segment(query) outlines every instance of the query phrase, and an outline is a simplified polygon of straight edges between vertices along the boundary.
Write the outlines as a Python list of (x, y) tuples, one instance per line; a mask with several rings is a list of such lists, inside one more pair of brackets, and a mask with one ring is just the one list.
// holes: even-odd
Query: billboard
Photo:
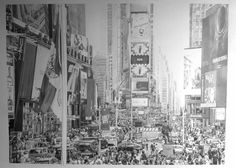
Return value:
[(202, 106), (207, 107), (225, 107), (226, 105), (227, 78), (227, 68), (228, 46), (228, 5), (215, 5), (207, 11), (206, 18), (203, 19), (202, 40), (202, 67), (201, 71), (202, 75), (202, 90), (203, 102)]
[(184, 56), (184, 89), (192, 90), (193, 89), (200, 89), (201, 87), (201, 59), (200, 54), (198, 55), (188, 55)]
[(82, 35), (78, 34), (71, 34), (71, 39), (70, 46), (76, 49), (77, 52), (82, 56), (88, 57), (88, 50), (89, 46), (88, 42), (88, 38)]
[(135, 107), (147, 107), (148, 105), (148, 98), (132, 98), (132, 106)]
[(132, 20), (131, 24), (131, 35), (132, 41), (145, 41), (150, 40), (151, 28), (149, 22), (149, 17), (148, 13), (143, 13), (144, 12), (140, 13), (132, 13), (131, 16)]
[(227, 86), (227, 67), (225, 66), (226, 67), (222, 67), (222, 68), (217, 70), (216, 83), (216, 107), (224, 107), (226, 106)]
[(210, 71), (212, 72), (208, 72), (203, 75), (202, 76), (202, 85), (204, 89), (202, 89), (202, 99), (204, 103), (204, 104), (200, 105), (203, 107), (215, 107), (216, 105), (216, 71)]
[(80, 98), (83, 99), (87, 99), (87, 73), (81, 70), (80, 73)]
[(149, 89), (149, 82), (147, 78), (133, 78), (132, 81), (132, 93), (138, 93), (142, 94), (144, 93), (148, 93)]
[(208, 12), (208, 16), (201, 21), (203, 21), (202, 36), (202, 73), (221, 68), (222, 66), (226, 66), (227, 64), (228, 50), (228, 6), (226, 5), (215, 5), (215, 6), (209, 9)]
[(216, 108), (215, 111), (215, 119), (217, 120), (221, 120), (221, 121), (225, 120), (225, 108)]

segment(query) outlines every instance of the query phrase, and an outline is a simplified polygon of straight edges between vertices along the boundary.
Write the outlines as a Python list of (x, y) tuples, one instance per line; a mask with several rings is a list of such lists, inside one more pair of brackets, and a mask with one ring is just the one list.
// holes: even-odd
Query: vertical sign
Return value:
[(7, 61), (8, 71), (7, 80), (8, 94), (8, 98), (7, 102), (8, 106), (8, 117), (9, 119), (13, 119), (14, 117), (15, 101), (14, 102), (15, 98), (15, 85), (14, 78), (15, 80), (14, 65), (14, 53), (12, 52), (7, 52)]
[(80, 91), (80, 95), (81, 99), (87, 99), (87, 73), (81, 70), (80, 73), (80, 82), (81, 80), (80, 85), (81, 83), (80, 88), (81, 88)]

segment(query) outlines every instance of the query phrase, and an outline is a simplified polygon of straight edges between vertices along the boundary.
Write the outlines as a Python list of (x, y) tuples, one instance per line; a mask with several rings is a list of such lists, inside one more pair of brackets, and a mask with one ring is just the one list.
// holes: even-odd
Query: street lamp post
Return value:
[(182, 135), (183, 133), (182, 138), (183, 145), (185, 140), (185, 134), (184, 136), (185, 132), (185, 127), (184, 129), (185, 123), (184, 125), (185, 119), (185, 110), (183, 110), (182, 115), (182, 131), (183, 132)]
[(115, 98), (115, 116), (116, 114), (115, 118), (116, 116), (115, 124), (116, 130), (118, 126), (118, 101), (116, 96)]
[(101, 109), (100, 111), (101, 107), (98, 108), (99, 116), (99, 138), (98, 149), (98, 153), (100, 156), (101, 152), (101, 123), (102, 125), (101, 118)]

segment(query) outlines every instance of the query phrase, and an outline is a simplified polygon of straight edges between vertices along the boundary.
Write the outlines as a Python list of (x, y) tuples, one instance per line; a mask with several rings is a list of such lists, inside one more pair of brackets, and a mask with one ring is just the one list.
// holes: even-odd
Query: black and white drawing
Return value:
[(227, 85), (228, 49), (228, 4), (191, 3), (189, 4), (179, 3), (178, 7), (184, 6), (185, 11), (167, 3), (163, 2), (103, 2), (88, 1), (83, 3), (37, 4), (10, 4), (6, 6), (6, 44), (7, 48), (6, 59), (7, 70), (6, 83), (8, 90), (6, 98), (8, 110), (9, 132), (9, 163), (33, 163), (91, 165), (219, 165), (225, 165), (225, 137)]

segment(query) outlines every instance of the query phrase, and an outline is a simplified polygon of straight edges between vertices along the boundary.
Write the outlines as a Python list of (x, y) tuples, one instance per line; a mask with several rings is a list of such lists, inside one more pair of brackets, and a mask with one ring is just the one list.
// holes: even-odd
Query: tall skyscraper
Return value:
[(162, 112), (167, 113), (167, 111), (169, 107), (169, 70), (167, 62), (165, 55), (161, 55), (161, 58), (159, 63), (160, 69), (159, 73), (160, 73), (159, 79), (160, 81), (159, 86), (160, 94), (160, 98), (161, 108)]
[(93, 58), (93, 62), (92, 67), (95, 81), (96, 81), (98, 89), (98, 98), (99, 96), (101, 100), (101, 104), (104, 104), (105, 102), (105, 96), (106, 82), (106, 78), (107, 80), (105, 73), (106, 75), (107, 69), (107, 61), (106, 57), (98, 55)]

